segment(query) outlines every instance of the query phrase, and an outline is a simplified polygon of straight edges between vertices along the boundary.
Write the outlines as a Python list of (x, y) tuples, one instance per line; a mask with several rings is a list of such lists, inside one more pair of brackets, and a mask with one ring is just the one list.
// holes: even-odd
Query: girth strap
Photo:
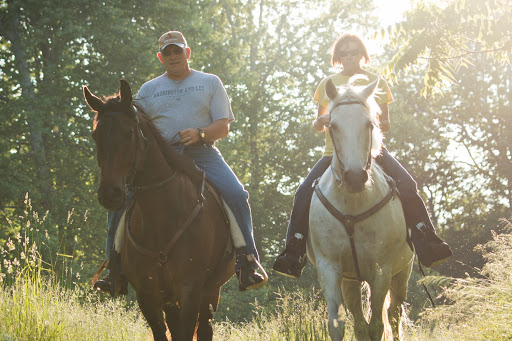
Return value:
[(357, 280), (361, 282), (362, 281), (360, 271), (355, 245), (354, 238), (355, 229), (354, 228), (355, 224), (369, 217), (378, 211), (388, 203), (394, 196), (396, 192), (396, 187), (393, 181), (390, 184), (390, 191), (380, 202), (368, 210), (359, 215), (354, 216), (350, 215), (345, 215), (343, 214), (333, 206), (323, 194), (318, 185), (318, 179), (314, 182), (315, 192), (322, 203), (329, 212), (338, 220), (342, 223), (349, 237), (354, 264), (356, 272)]

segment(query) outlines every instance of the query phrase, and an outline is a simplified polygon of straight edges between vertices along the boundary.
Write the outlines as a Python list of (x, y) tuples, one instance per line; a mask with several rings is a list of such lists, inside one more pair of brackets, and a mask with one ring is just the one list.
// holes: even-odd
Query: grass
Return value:
[(327, 312), (326, 305), (323, 299), (319, 297), (320, 293), (316, 293), (305, 295), (301, 292), (287, 293), (277, 293), (276, 308), (273, 312), (267, 312), (260, 307), (255, 306), (255, 315), (251, 322), (235, 324), (228, 321), (219, 323), (215, 325), (216, 339), (230, 341), (288, 341), (292, 340), (297, 341), (322, 341), (328, 339), (327, 318)]
[[(69, 261), (72, 257), (55, 252), (50, 246), (52, 242), (45, 224), (45, 217), (39, 218), (37, 213), (33, 212), (28, 197), (25, 198), (27, 209), (21, 219), (23, 228), (12, 239), (8, 238), (6, 244), (0, 246), (0, 341), (9, 340), (36, 340), (40, 341), (49, 340), (56, 341), (67, 340), (151, 340), (151, 334), (144, 321), (142, 314), (135, 308), (128, 308), (124, 300), (106, 298), (95, 295), (81, 278), (78, 270), (80, 266)], [(12, 229), (14, 223), (8, 219), (8, 227)], [(60, 273), (56, 273), (55, 268), (61, 268)]]
[(7, 288), (2, 288), (0, 292), (0, 340), (122, 340), (150, 340), (150, 334), (145, 325), (142, 315), (135, 309), (126, 309), (121, 300), (107, 300), (101, 301), (96, 297), (78, 288), (74, 290), (65, 289), (49, 280), (41, 280), (30, 278), (18, 279), (14, 286)]
[[(129, 306), (124, 299), (112, 299), (107, 296), (98, 296), (85, 284), (76, 271), (65, 270), (65, 275), (55, 273), (51, 264), (45, 263), (32, 236), (18, 235), (13, 240), (9, 239), (0, 249), (2, 260), (0, 264), (0, 341), (47, 340), (152, 340), (151, 333), (138, 308)], [(442, 287), (445, 304), (433, 309), (426, 309), (414, 323), (405, 319), (404, 326), (404, 340), (512, 340), (512, 330), (510, 324), (512, 317), (512, 234), (494, 234), (494, 240), (479, 248), (488, 261), (479, 276), (460, 279), (433, 276), (423, 279), (431, 286)], [(271, 301), (266, 303), (265, 308), (255, 303), (252, 310), (253, 314), (249, 321), (241, 323), (226, 321), (214, 322), (215, 339), (226, 341), (306, 341), (328, 340), (327, 316), (326, 305), (320, 292), (313, 290), (308, 293), (278, 291)], [(347, 319), (346, 339), (353, 340), (351, 315)], [(512, 228), (510, 221), (505, 221), (508, 227)], [(44, 244), (44, 238), (39, 241)]]
[[(451, 283), (444, 290), (443, 295), (447, 303), (435, 309), (427, 309), (422, 316), (418, 335), (427, 334), (429, 330), (433, 330), (442, 337), (436, 339), (451, 340), (512, 340), (512, 328), (510, 327), (512, 319), (512, 234), (493, 234), (494, 240), (479, 248), (488, 261), (480, 273), (481, 277), (477, 278), (469, 277), (461, 279), (449, 279)], [(427, 278), (426, 281), (444, 283), (447, 279), (442, 278)], [(508, 228), (512, 228), (510, 221), (505, 221)]]

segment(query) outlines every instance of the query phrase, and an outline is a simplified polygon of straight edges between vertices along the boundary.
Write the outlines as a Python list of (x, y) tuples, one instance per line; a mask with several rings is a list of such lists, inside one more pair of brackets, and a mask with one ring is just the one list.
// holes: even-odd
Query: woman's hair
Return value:
[(341, 64), (341, 58), (339, 54), (340, 52), (339, 50), (340, 46), (349, 42), (353, 42), (357, 45), (360, 50), (362, 54), (362, 59), (364, 58), (366, 64), (370, 64), (370, 58), (368, 54), (367, 50), (361, 38), (354, 34), (347, 33), (341, 35), (333, 44), (330, 49), (331, 57), (331, 62), (332, 66), (337, 66)]

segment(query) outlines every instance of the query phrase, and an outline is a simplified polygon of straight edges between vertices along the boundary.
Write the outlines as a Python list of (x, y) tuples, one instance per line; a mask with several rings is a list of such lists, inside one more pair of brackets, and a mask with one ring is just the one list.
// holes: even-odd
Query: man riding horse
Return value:
[[(191, 50), (181, 32), (170, 31), (163, 34), (158, 41), (159, 45), (158, 58), (165, 68), (165, 73), (143, 84), (136, 98), (136, 104), (141, 107), (157, 127), (163, 136), (173, 148), (191, 157), (217, 189), (232, 212), (241, 230), (246, 246), (236, 248), (236, 270), (240, 291), (262, 287), (268, 279), (258, 273), (257, 269), (261, 267), (253, 236), (252, 219), (248, 199), (248, 193), (223, 158), (220, 152), (214, 145), (215, 141), (227, 136), (230, 124), (234, 119), (228, 96), (220, 79), (215, 75), (201, 72), (190, 68), (189, 61)], [(112, 253), (114, 238), (121, 217), (125, 209), (117, 211), (108, 211), (108, 233), (106, 250), (107, 258), (111, 259), (118, 256)], [(110, 272), (105, 278), (96, 282), (95, 287), (102, 292), (110, 292), (113, 276)], [(127, 293), (127, 282), (123, 281), (119, 294)]]

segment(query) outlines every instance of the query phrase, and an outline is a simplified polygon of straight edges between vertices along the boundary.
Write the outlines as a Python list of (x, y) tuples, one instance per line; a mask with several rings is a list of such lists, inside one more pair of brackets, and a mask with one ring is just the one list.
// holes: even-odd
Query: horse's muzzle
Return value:
[(360, 192), (365, 188), (365, 185), (369, 178), (368, 172), (363, 169), (357, 171), (353, 170), (348, 170), (343, 173), (343, 182), (347, 185), (347, 189), (351, 192), (355, 193)]
[(118, 186), (110, 186), (106, 187), (101, 185), (98, 190), (98, 200), (102, 206), (109, 210), (119, 210), (123, 208), (126, 202), (126, 193), (124, 189)]

